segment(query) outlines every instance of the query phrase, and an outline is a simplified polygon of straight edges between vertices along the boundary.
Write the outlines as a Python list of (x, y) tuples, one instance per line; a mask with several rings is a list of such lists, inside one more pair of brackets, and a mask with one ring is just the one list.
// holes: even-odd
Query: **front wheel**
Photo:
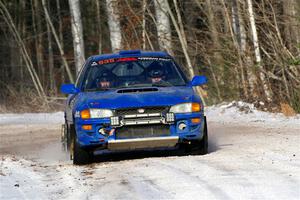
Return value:
[(199, 141), (190, 141), (190, 144), (189, 144), (185, 146), (185, 150), (187, 154), (198, 155), (204, 155), (208, 153), (208, 135), (207, 124), (206, 117), (204, 117), (204, 121), (203, 136), (201, 140)]
[(207, 124), (206, 117), (203, 119), (205, 120), (204, 124), (203, 135), (204, 133), (202, 140), (198, 142), (198, 150), (196, 150), (196, 153), (200, 155), (204, 155), (208, 153), (208, 137)]
[(70, 150), (70, 156), (72, 160), (73, 158), (73, 164), (78, 165), (89, 164), (92, 160), (92, 153), (86, 150), (81, 148), (77, 141), (76, 133), (75, 133), (72, 138)]

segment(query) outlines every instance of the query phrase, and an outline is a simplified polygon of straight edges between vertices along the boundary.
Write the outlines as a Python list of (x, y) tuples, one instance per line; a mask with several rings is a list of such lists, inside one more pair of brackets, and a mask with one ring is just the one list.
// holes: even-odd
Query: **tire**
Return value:
[(200, 155), (204, 155), (208, 153), (208, 135), (207, 124), (206, 117), (204, 117), (204, 125), (203, 134), (204, 134), (202, 139), (199, 143), (198, 146), (198, 150), (195, 152)]
[(74, 133), (71, 138), (70, 153), (70, 157), (73, 161), (73, 164), (77, 165), (81, 165), (88, 164), (91, 162), (93, 157), (91, 152), (90, 152), (86, 150), (81, 148), (77, 142), (77, 140), (76, 133)]
[(204, 117), (204, 125), (203, 134), (204, 134), (201, 140), (199, 141), (190, 141), (190, 144), (186, 145), (185, 148), (185, 152), (189, 155), (204, 155), (208, 153), (208, 135), (207, 124), (206, 117)]

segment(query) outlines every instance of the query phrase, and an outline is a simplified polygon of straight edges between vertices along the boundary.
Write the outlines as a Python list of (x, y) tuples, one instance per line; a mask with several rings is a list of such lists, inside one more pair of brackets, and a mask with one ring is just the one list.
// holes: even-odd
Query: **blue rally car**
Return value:
[(206, 84), (207, 80), (205, 76), (195, 76), (190, 82), (170, 55), (165, 52), (145, 52), (137, 50), (128, 50), (113, 54), (107, 54), (95, 56), (88, 58), (79, 75), (75, 84), (64, 84), (61, 88), (62, 93), (69, 94), (65, 111), (65, 126), (62, 139), (70, 154), (74, 164), (84, 164), (90, 162), (95, 151), (104, 150), (108, 152), (175, 147), (183, 147), (187, 153), (206, 154), (208, 146), (207, 124), (202, 101), (192, 87)]

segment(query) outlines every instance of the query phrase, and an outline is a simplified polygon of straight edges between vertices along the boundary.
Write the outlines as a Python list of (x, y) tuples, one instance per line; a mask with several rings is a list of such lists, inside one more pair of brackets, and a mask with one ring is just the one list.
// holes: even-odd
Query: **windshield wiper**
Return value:
[(111, 89), (112, 88), (95, 88), (91, 89), (85, 89), (84, 91), (88, 92), (101, 91), (107, 91)]
[(152, 86), (155, 87), (165, 87), (174, 86), (170, 83), (165, 81), (159, 81), (161, 82), (153, 83)]
[(129, 88), (144, 87), (148, 87), (153, 85), (150, 84), (132, 84), (134, 85), (130, 85), (117, 87), (117, 89), (125, 88)]

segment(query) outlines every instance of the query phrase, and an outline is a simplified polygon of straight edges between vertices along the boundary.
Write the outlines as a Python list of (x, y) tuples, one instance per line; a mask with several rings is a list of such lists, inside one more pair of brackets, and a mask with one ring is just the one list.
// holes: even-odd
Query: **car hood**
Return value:
[(91, 92), (85, 92), (81, 93), (77, 105), (84, 105), (89, 108), (104, 108), (113, 109), (135, 107), (162, 106), (169, 106), (181, 103), (189, 102), (194, 101), (200, 101), (200, 99), (194, 94), (194, 90), (190, 87), (160, 87), (154, 89), (158, 91), (144, 92), (120, 93), (116, 90), (105, 91)]

